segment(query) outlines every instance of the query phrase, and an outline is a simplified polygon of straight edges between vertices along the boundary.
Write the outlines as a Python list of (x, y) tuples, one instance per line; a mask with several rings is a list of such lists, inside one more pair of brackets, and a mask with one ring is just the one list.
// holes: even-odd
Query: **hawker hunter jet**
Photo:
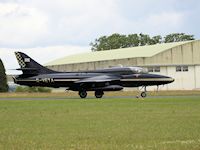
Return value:
[(60, 72), (49, 69), (41, 65), (25, 54), (21, 52), (15, 52), (16, 57), (20, 66), (17, 70), (21, 70), (23, 74), (13, 77), (15, 83), (17, 84), (29, 86), (53, 87), (54, 88), (65, 87), (67, 90), (78, 91), (80, 98), (87, 98), (87, 91), (94, 91), (96, 98), (102, 98), (105, 91), (119, 91), (126, 87), (144, 87), (144, 91), (141, 93), (141, 97), (146, 97), (146, 86), (156, 86), (168, 84), (173, 82), (174, 80), (173, 78), (161, 75), (149, 74), (145, 69), (138, 67), (116, 67), (105, 69), (87, 71), (75, 72)]

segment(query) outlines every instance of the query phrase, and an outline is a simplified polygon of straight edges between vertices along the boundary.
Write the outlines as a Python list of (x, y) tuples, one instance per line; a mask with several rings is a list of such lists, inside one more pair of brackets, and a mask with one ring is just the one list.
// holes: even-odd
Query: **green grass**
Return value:
[(17, 150), (30, 149), (53, 149), (90, 150), (104, 150), (117, 149), (121, 150), (128, 149), (145, 150), (147, 149), (152, 150), (156, 149), (167, 150), (200, 150), (200, 97), (177, 97), (175, 98), (148, 98), (144, 100), (132, 99), (105, 99), (99, 100), (93, 99), (83, 100), (79, 99), (53, 100), (8, 100), (6, 101), (0, 100), (0, 149), (13, 149)]

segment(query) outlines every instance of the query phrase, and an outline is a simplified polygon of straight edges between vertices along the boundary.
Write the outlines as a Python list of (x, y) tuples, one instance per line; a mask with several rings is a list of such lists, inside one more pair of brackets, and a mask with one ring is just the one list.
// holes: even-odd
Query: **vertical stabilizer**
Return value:
[(21, 52), (15, 52), (15, 55), (20, 66), (20, 69), (16, 69), (18, 70), (22, 70), (23, 74), (31, 75), (44, 74), (55, 73), (56, 71), (51, 70), (41, 65), (25, 54)]

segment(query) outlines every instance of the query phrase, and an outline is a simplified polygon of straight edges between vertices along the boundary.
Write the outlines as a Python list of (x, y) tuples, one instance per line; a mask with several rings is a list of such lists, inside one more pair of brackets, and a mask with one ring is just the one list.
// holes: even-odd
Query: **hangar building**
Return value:
[(128, 48), (104, 51), (92, 52), (74, 55), (65, 57), (54, 61), (47, 64), (49, 68), (60, 71), (73, 71), (90, 70), (103, 68), (107, 68), (112, 66), (116, 66), (120, 64), (124, 66), (137, 66), (147, 68), (150, 73), (160, 74), (169, 76), (174, 78), (175, 82), (166, 86), (161, 89), (166, 90), (195, 90), (200, 89), (200, 40), (191, 41), (170, 43), (159, 44), (147, 46), (143, 46)]

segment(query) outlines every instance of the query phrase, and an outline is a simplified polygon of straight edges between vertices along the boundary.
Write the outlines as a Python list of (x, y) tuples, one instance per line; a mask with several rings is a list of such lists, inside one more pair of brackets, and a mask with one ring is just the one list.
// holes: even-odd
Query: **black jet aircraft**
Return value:
[(87, 91), (95, 91), (95, 98), (102, 98), (105, 91), (119, 91), (126, 87), (144, 87), (144, 91), (141, 93), (141, 97), (146, 97), (146, 86), (156, 86), (168, 84), (173, 82), (174, 80), (173, 78), (161, 75), (149, 74), (145, 69), (138, 67), (116, 67), (105, 69), (87, 71), (75, 72), (60, 72), (51, 70), (41, 65), (25, 54), (21, 52), (15, 52), (16, 57), (20, 66), (17, 70), (21, 70), (23, 73), (20, 75), (13, 77), (15, 83), (22, 85), (31, 86), (54, 87), (52, 88), (66, 87), (67, 90), (78, 91), (81, 98), (87, 98)]

